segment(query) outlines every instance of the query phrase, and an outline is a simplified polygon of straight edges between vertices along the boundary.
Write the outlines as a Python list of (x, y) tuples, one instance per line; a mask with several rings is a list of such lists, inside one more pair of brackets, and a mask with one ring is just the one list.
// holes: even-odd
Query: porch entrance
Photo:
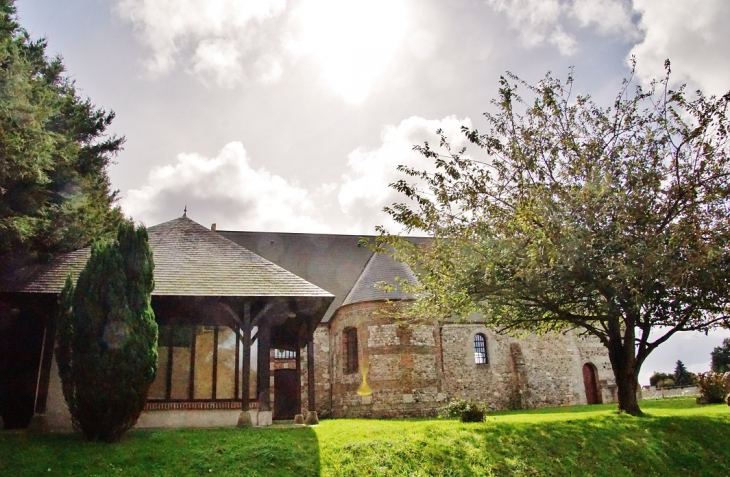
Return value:
[(300, 412), (298, 389), (298, 375), (296, 369), (279, 369), (274, 371), (274, 413), (273, 418), (278, 420), (285, 419), (294, 419), (295, 415)]

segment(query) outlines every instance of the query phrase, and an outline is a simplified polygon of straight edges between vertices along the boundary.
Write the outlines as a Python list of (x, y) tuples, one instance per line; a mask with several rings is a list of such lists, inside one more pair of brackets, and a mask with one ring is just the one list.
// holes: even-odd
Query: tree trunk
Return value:
[(615, 332), (610, 334), (608, 346), (609, 355), (617, 385), (618, 403), (619, 410), (634, 416), (641, 416), (642, 412), (638, 404), (637, 396), (638, 378), (638, 363), (636, 357), (634, 344), (635, 340), (633, 322), (629, 321), (624, 331), (624, 336)]
[(633, 369), (627, 370), (618, 370), (614, 369), (614, 373), (618, 388), (618, 406), (619, 410), (634, 416), (643, 415), (639, 406), (637, 398), (637, 389), (638, 383), (637, 378), (637, 374)]

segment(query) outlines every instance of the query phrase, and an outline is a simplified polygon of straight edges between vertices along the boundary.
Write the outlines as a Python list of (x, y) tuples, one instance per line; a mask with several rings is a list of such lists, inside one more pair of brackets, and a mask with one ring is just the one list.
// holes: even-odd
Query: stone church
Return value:
[[(377, 282), (396, 284), (396, 278), (413, 281), (417, 278), (407, 266), (362, 246), (358, 235), (226, 231), (203, 227), (185, 216), (148, 228), (156, 269), (152, 304), (160, 328), (158, 372), (138, 427), (234, 426), (244, 420), (259, 426), (305, 414), (311, 423), (322, 417), (396, 418), (433, 416), (451, 399), (458, 397), (483, 401), (493, 410), (613, 402), (616, 388), (606, 350), (599, 341), (569, 333), (516, 338), (498, 334), (477, 320), (461, 322), (415, 320), (405, 325), (393, 319), (392, 309), (406, 305), (413, 298), (396, 288), (386, 293)], [(55, 341), (55, 303), (67, 274), (77, 275), (89, 257), (89, 248), (60, 257), (44, 267), (17, 272), (0, 280), (0, 408), (5, 428), (38, 427), (61, 430), (71, 428), (52, 351)], [(370, 393), (358, 393), (366, 377)], [(416, 239), (427, 245), (428, 239)]]

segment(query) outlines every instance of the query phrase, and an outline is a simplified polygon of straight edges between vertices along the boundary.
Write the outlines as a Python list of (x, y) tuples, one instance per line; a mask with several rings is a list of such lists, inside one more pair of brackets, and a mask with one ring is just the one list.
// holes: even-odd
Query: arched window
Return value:
[(488, 359), (486, 343), (486, 339), (485, 334), (479, 333), (474, 336), (474, 346), (475, 360), (475, 364), (488, 364)]
[(343, 334), (344, 348), (345, 348), (344, 357), (344, 372), (347, 374), (356, 373), (358, 370), (358, 352), (357, 329), (353, 327), (344, 328)]

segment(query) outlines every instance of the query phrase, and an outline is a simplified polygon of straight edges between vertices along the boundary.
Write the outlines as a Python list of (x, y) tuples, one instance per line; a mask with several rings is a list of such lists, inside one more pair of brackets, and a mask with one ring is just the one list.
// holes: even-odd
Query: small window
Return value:
[(345, 351), (344, 355), (345, 359), (344, 367), (346, 374), (356, 373), (358, 370), (358, 353), (357, 330), (356, 328), (346, 328), (343, 332), (343, 336)]
[(475, 360), (475, 364), (488, 364), (488, 360), (486, 342), (486, 338), (484, 334), (479, 333), (474, 336), (474, 346)]

